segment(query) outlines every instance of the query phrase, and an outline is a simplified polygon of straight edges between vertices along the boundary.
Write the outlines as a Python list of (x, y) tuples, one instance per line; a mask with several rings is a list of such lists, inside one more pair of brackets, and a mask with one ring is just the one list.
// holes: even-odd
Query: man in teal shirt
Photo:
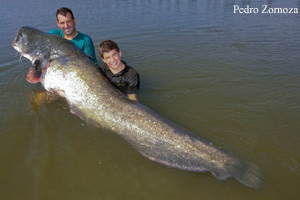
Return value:
[(57, 24), (58, 26), (61, 30), (52, 29), (49, 33), (56, 35), (57, 35), (71, 41), (72, 42), (76, 45), (91, 59), (93, 63), (97, 66), (97, 59), (96, 59), (94, 47), (93, 42), (90, 36), (84, 34), (77, 31), (75, 27), (76, 23), (76, 19), (73, 14), (71, 10), (68, 8), (63, 7), (63, 8), (58, 9), (56, 15), (57, 20)]

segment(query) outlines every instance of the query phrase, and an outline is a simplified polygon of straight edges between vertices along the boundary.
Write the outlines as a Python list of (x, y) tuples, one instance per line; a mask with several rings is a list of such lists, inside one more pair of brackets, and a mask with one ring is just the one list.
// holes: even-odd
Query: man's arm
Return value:
[(129, 99), (136, 101), (138, 101), (136, 94), (137, 90), (139, 89), (140, 83), (140, 79), (139, 75), (135, 69), (131, 68), (130, 69), (128, 73), (130, 74), (130, 75), (127, 81), (128, 81), (129, 84), (128, 85), (126, 89), (126, 92)]
[(88, 55), (95, 65), (99, 65), (97, 63), (97, 61), (95, 53), (94, 45), (92, 39), (90, 37), (86, 37), (85, 41), (84, 52), (84, 53)]
[(53, 29), (49, 31), (50, 34), (57, 35), (61, 37), (63, 37), (63, 32), (61, 30)]

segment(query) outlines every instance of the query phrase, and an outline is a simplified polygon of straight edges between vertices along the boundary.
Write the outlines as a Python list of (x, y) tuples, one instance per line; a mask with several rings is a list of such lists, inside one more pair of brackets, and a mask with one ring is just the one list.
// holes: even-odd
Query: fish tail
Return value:
[(258, 190), (262, 189), (263, 185), (263, 179), (262, 181), (263, 174), (262, 176), (262, 171), (260, 168), (253, 164), (248, 162), (244, 162), (241, 167), (237, 170), (236, 169), (233, 175), (232, 173), (232, 177), (236, 178), (238, 181), (245, 185), (253, 188), (257, 190)]

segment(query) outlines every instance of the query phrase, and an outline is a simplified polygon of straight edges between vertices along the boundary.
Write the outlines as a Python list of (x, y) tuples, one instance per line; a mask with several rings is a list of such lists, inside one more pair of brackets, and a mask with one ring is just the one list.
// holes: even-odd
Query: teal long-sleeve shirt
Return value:
[[(87, 54), (96, 66), (98, 65), (97, 62), (97, 58), (96, 60), (94, 45), (92, 40), (91, 37), (85, 34), (78, 32), (77, 36), (70, 40), (72, 42), (77, 46), (86, 54)], [(49, 31), (50, 34), (57, 35), (61, 37), (64, 37), (64, 34), (62, 30), (53, 29)]]

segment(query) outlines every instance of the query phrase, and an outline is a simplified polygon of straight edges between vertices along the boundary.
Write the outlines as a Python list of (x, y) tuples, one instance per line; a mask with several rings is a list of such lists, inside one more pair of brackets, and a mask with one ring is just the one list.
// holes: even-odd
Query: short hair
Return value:
[(72, 10), (66, 7), (61, 7), (63, 8), (59, 8), (56, 13), (56, 16), (58, 22), (58, 17), (57, 16), (60, 15), (66, 16), (68, 12), (69, 13), (70, 13), (72, 17), (73, 20), (74, 18), (74, 16)]
[(100, 55), (103, 59), (103, 54), (106, 53), (110, 52), (112, 50), (117, 50), (115, 51), (120, 52), (120, 50), (117, 44), (112, 40), (104, 40), (104, 41), (100, 43), (98, 48), (99, 50)]

